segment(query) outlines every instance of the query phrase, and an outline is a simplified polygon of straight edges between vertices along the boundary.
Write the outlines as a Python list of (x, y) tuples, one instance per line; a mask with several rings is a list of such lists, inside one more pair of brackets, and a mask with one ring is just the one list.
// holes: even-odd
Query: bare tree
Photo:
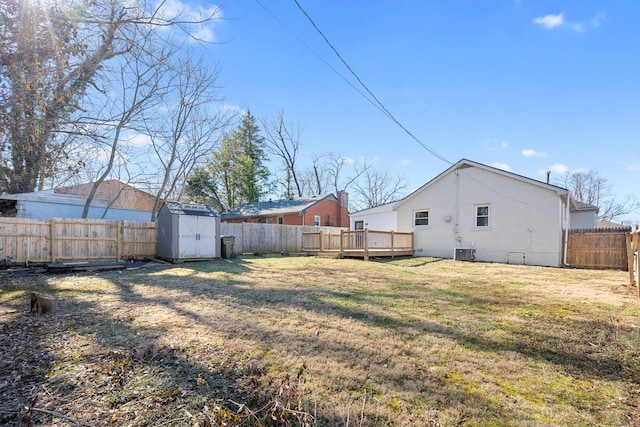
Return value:
[(595, 170), (585, 172), (567, 172), (558, 180), (558, 184), (569, 190), (576, 200), (599, 207), (599, 211), (598, 215), (599, 219), (610, 221), (632, 213), (640, 208), (640, 203), (632, 196), (628, 196), (621, 200), (617, 196), (614, 192), (611, 184)]
[(147, 133), (151, 138), (153, 150), (161, 166), (159, 175), (161, 179), (156, 194), (152, 218), (155, 219), (161, 200), (170, 197), (180, 198), (186, 179), (197, 165), (214, 150), (222, 135), (222, 130), (229, 124), (231, 117), (223, 112), (212, 110), (211, 106), (220, 103), (219, 88), (216, 84), (219, 73), (219, 68), (211, 70), (201, 60), (195, 61), (191, 51), (173, 65), (172, 91), (173, 95), (166, 100), (164, 111), (168, 111), (161, 121), (147, 121)]
[(407, 185), (405, 179), (399, 176), (394, 177), (387, 171), (380, 171), (369, 167), (363, 170), (359, 178), (353, 185), (353, 189), (351, 201), (353, 209), (360, 210), (374, 207), (389, 203), (400, 199), (404, 196)]
[(62, 161), (62, 171), (69, 172), (65, 144), (70, 141), (67, 134), (91, 138), (79, 117), (92, 108), (86, 104), (97, 98), (112, 96), (111, 90), (100, 83), (111, 81), (112, 63), (125, 57), (128, 62), (140, 49), (139, 43), (146, 44), (150, 33), (162, 39), (164, 44), (171, 44), (170, 36), (173, 32), (164, 29), (176, 28), (195, 38), (200, 38), (199, 28), (215, 18), (218, 9), (197, 9), (206, 13), (199, 15), (185, 9), (176, 14), (165, 2), (110, 0), (99, 2), (86, 2), (81, 0), (34, 2), (7, 0), (1, 5), (4, 18), (0, 23), (0, 108), (0, 191), (25, 192), (40, 188), (58, 171), (58, 161)]
[(300, 126), (285, 122), (284, 114), (281, 110), (273, 120), (263, 120), (262, 124), (265, 140), (266, 147), (268, 151), (281, 161), (284, 168), (280, 175), (284, 174), (284, 176), (279, 176), (279, 180), (284, 190), (284, 197), (289, 198), (296, 195), (300, 198), (303, 194), (303, 187), (297, 166), (298, 155), (300, 147), (300, 139), (301, 131)]
[(158, 100), (162, 98), (166, 88), (162, 86), (162, 79), (167, 70), (166, 64), (169, 53), (162, 50), (160, 54), (150, 54), (151, 45), (141, 44), (135, 47), (138, 52), (127, 61), (121, 61), (121, 67), (119, 71), (119, 81), (121, 88), (115, 103), (112, 107), (116, 113), (103, 122), (109, 137), (109, 153), (108, 158), (100, 175), (94, 182), (83, 209), (82, 217), (86, 219), (95, 194), (102, 183), (110, 175), (117, 157), (123, 131), (136, 129), (136, 123), (143, 121), (145, 116), (154, 110)]
[(340, 191), (347, 191), (352, 184), (367, 170), (371, 167), (367, 162), (360, 164), (338, 153), (330, 152), (312, 157), (312, 165), (303, 171), (300, 175), (303, 194), (314, 195), (332, 193), (336, 194)]

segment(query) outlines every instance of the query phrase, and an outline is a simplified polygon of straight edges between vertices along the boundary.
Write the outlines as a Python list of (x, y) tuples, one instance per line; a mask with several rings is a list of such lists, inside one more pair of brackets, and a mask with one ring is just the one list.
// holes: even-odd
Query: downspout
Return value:
[(566, 224), (563, 249), (563, 267), (567, 267), (571, 266), (567, 263), (568, 243), (568, 233), (570, 225), (570, 208), (571, 194), (567, 192), (567, 201), (565, 211), (565, 218), (566, 218), (565, 222)]

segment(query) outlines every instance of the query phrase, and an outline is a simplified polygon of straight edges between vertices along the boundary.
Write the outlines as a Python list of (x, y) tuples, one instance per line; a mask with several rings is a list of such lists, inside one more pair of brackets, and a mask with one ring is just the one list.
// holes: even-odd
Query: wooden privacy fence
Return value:
[(321, 231), (303, 233), (302, 251), (315, 254), (335, 254), (343, 256), (363, 257), (366, 261), (372, 256), (400, 256), (413, 255), (413, 233), (386, 231), (377, 231), (365, 229), (353, 231), (343, 230), (338, 234), (325, 233)]
[(325, 233), (330, 233), (339, 234), (342, 228), (334, 227), (295, 226), (287, 225), (252, 223), (221, 223), (221, 235), (229, 235), (235, 237), (234, 246), (234, 253), (267, 253), (290, 252), (300, 252), (302, 247), (303, 235), (306, 232), (316, 232), (321, 230)]
[(39, 220), (12, 218), (0, 218), (0, 261), (20, 264), (39, 263), (130, 259), (156, 257), (157, 231), (156, 223), (150, 222), (98, 220), (94, 219), (61, 219)]
[(631, 228), (624, 228), (622, 229), (576, 229), (568, 231), (567, 242), (566, 264), (573, 267), (600, 269), (613, 269), (628, 270), (629, 266), (627, 251), (627, 239)]
[(631, 286), (637, 286), (638, 290), (638, 295), (640, 298), (640, 227), (636, 226), (635, 230), (627, 234), (626, 244), (628, 257), (628, 269), (630, 277), (630, 282)]

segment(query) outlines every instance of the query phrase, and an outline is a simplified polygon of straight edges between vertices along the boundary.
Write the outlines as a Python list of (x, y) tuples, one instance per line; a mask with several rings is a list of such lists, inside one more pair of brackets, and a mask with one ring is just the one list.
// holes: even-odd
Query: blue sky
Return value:
[[(640, 2), (630, 0), (608, 1), (573, 0), (569, 1), (509, 0), (477, 1), (298, 1), (361, 79), (406, 128), (451, 163), (466, 158), (544, 181), (546, 169), (556, 178), (566, 171), (597, 170), (619, 196), (640, 194)], [(355, 85), (355, 80), (291, 0), (227, 0), (213, 31), (218, 44), (207, 46), (207, 57), (221, 66), (220, 80), (227, 103), (249, 110), (257, 117), (273, 117), (282, 109), (287, 120), (302, 125), (302, 160), (331, 150), (353, 159), (365, 159), (379, 168), (404, 176), (411, 191), (450, 166), (431, 154), (359, 94), (324, 63), (323, 59)], [(640, 211), (630, 218), (640, 222)]]

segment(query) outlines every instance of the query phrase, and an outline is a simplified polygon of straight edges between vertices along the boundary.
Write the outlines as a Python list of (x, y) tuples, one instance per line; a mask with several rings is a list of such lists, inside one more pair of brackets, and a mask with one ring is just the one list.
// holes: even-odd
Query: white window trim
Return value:
[[(412, 224), (413, 228), (417, 228), (422, 229), (431, 228), (431, 219), (430, 210), (428, 209), (418, 209), (413, 211), (413, 215)], [(425, 225), (416, 225), (416, 213), (426, 212), (427, 214), (427, 224)]]
[(319, 215), (314, 215), (314, 226), (321, 226), (322, 222), (321, 220), (321, 216)]
[[(478, 204), (474, 206), (474, 226), (473, 228), (477, 230), (487, 230), (491, 229), (491, 206), (488, 202), (483, 204)], [(477, 225), (479, 216), (478, 215), (478, 208), (482, 208), (480, 207), (487, 207), (488, 211), (487, 218), (487, 225), (485, 226), (479, 226)]]

